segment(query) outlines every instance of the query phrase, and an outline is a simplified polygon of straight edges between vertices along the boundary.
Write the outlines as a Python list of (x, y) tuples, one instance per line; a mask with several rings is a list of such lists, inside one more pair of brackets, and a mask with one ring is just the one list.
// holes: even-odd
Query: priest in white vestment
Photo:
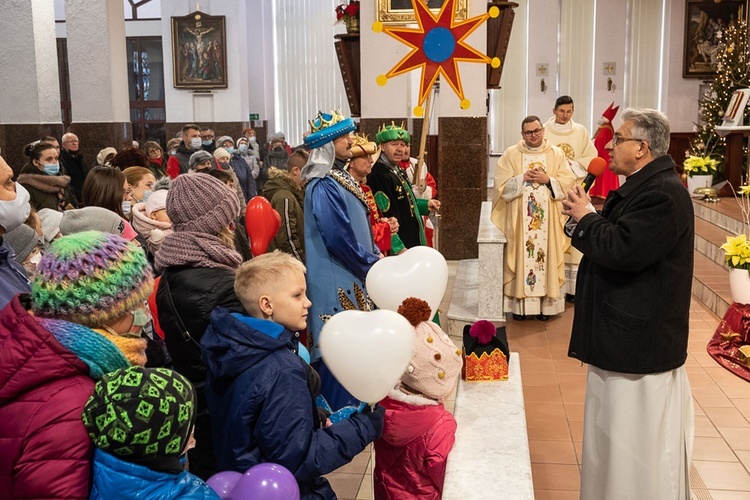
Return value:
[(520, 320), (529, 315), (536, 315), (538, 319), (544, 320), (565, 310), (564, 294), (565, 279), (564, 264), (564, 253), (571, 243), (563, 232), (565, 220), (561, 213), (561, 201), (575, 182), (575, 177), (562, 150), (551, 145), (544, 137), (545, 131), (540, 119), (535, 116), (529, 116), (522, 121), (522, 140), (505, 151), (498, 162), (495, 174), (495, 191), (491, 218), (494, 224), (505, 233), (507, 240), (504, 273), (505, 310), (512, 312), (514, 319)]

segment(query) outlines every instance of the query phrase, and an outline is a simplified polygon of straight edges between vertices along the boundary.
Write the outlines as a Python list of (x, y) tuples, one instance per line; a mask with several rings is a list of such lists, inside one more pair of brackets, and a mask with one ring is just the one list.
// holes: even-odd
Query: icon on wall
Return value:
[(717, 73), (719, 54), (723, 47), (723, 33), (731, 25), (745, 18), (747, 0), (725, 0), (721, 2), (708, 2), (701, 0), (687, 0), (686, 7), (686, 15), (683, 78), (711, 78)]
[(172, 25), (173, 83), (175, 88), (198, 89), (227, 88), (226, 66), (226, 39), (225, 16), (211, 16), (197, 11), (184, 17), (171, 17)]

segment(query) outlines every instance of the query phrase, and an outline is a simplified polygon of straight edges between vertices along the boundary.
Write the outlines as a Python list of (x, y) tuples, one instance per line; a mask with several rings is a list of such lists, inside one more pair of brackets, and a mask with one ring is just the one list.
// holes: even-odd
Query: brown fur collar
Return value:
[(46, 193), (57, 193), (62, 189), (69, 185), (70, 181), (70, 176), (52, 176), (44, 174), (36, 174), (27, 173), (19, 175), (19, 176), (17, 181), (21, 184)]

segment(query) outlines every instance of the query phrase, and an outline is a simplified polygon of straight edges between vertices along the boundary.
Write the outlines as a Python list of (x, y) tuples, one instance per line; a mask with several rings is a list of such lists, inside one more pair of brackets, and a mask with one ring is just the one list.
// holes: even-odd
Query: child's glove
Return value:
[(385, 408), (378, 404), (376, 404), (373, 410), (368, 404), (362, 411), (362, 414), (369, 418), (376, 432), (376, 439), (380, 438), (382, 434), (384, 421), (385, 412)]

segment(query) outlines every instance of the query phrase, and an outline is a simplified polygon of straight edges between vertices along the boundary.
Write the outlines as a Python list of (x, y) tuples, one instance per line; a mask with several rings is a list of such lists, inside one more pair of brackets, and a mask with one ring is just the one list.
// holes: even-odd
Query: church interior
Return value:
[[(650, 108), (665, 112), (671, 124), (669, 151), (685, 184), (693, 174), (682, 166), (688, 157), (713, 154), (722, 164), (705, 186), (716, 190), (692, 195), (695, 214), (695, 261), (692, 284), (687, 370), (695, 402), (695, 438), (690, 471), (691, 499), (750, 499), (750, 382), (726, 368), (706, 351), (725, 315), (735, 302), (723, 246), (732, 236), (748, 232), (748, 216), (735, 192), (747, 181), (750, 106), (734, 113), (735, 122), (728, 121), (734, 90), (750, 87), (746, 0), (532, 0), (498, 1), (452, 0), (426, 2), (435, 14), (446, 1), (457, 7), (456, 19), (483, 18), (464, 38), (448, 40), (466, 53), (455, 64), (455, 74), (444, 71), (431, 80), (423, 64), (405, 64), (413, 47), (388, 30), (420, 29), (410, 1), (360, 0), (354, 22), (337, 18), (337, 6), (351, 4), (346, 0), (15, 0), (0, 14), (0, 34), (4, 47), (0, 62), (0, 153), (13, 168), (24, 163), (23, 146), (43, 136), (78, 135), (82, 154), (92, 161), (103, 148), (156, 141), (164, 148), (189, 122), (212, 128), (217, 136), (238, 137), (245, 128), (253, 128), (261, 145), (273, 134), (283, 132), (290, 147), (301, 145), (317, 113), (335, 111), (356, 120), (359, 132), (373, 138), (383, 124), (400, 124), (412, 134), (411, 157), (422, 155), (439, 188), (440, 212), (435, 245), (448, 262), (450, 274), (440, 309), (440, 323), (460, 347), (463, 327), (483, 318), (505, 326), (515, 361), (515, 395), (503, 395), (515, 412), (453, 391), (445, 405), (450, 411), (487, 417), (487, 444), (503, 449), (498, 454), (475, 443), (449, 459), (444, 498), (526, 498), (565, 500), (579, 497), (586, 365), (567, 356), (575, 302), (565, 303), (564, 312), (547, 321), (515, 321), (502, 302), (502, 267), (505, 237), (489, 220), (496, 164), (504, 151), (521, 140), (519, 124), (527, 115), (537, 115), (543, 123), (553, 116), (556, 98), (567, 94), (575, 101), (573, 120), (594, 136), (607, 109)], [(340, 499), (372, 499), (373, 456), (370, 447), (349, 464), (327, 476)], [(461, 487), (469, 483), (484, 492), (478, 497)], [(615, 129), (623, 122), (617, 114), (608, 118)], [(593, 203), (601, 209), (606, 194)]]

